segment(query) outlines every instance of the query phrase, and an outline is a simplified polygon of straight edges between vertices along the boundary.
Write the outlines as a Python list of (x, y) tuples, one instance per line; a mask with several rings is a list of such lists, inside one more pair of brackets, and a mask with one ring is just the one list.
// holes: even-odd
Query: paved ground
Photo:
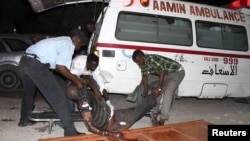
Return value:
[[(199, 100), (195, 98), (181, 98), (180, 100), (176, 100), (174, 106), (170, 115), (170, 119), (166, 124), (182, 122), (187, 121), (198, 120), (202, 119), (208, 122), (216, 124), (246, 124), (250, 125), (250, 104), (238, 103), (233, 100), (228, 98), (221, 100)], [(0, 97), (0, 141), (35, 141), (39, 139), (59, 137), (63, 137), (63, 131), (61, 127), (57, 125), (53, 126), (51, 134), (48, 134), (48, 123), (38, 123), (32, 126), (26, 127), (19, 127), (17, 126), (20, 116), (21, 95), (20, 92), (5, 93), (1, 92)], [(117, 108), (124, 108), (129, 106), (133, 106), (134, 104), (126, 101), (126, 97), (123, 95), (115, 95), (111, 94), (110, 98), (116, 109)], [(36, 98), (35, 109), (39, 111), (44, 110), (46, 111), (51, 109), (49, 107), (42, 97), (38, 95)], [(152, 126), (149, 117), (144, 117), (135, 124), (132, 128), (140, 128)], [(75, 125), (78, 130), (85, 133), (90, 134), (86, 129), (82, 122), (75, 122)]]

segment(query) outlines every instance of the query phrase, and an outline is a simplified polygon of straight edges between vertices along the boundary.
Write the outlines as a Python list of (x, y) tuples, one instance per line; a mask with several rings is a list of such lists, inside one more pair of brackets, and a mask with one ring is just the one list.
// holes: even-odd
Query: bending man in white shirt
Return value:
[[(87, 55), (89, 56), (77, 56), (74, 60), (73, 58), (73, 63), (71, 69), (71, 73), (79, 76), (83, 75), (81, 79), (85, 86), (81, 89), (77, 89), (74, 84), (69, 84), (68, 88), (66, 92), (68, 97), (78, 102), (78, 107), (82, 115), (83, 120), (88, 131), (97, 134), (105, 136), (110, 136), (118, 138), (125, 138), (121, 131), (128, 129), (136, 122), (140, 119), (154, 107), (155, 107), (157, 102), (156, 100), (157, 96), (155, 94), (151, 94), (141, 101), (137, 106), (133, 107), (129, 107), (125, 109), (121, 109), (115, 110), (113, 106), (110, 103), (108, 99), (107, 91), (105, 88), (105, 82), (109, 82), (112, 77), (106, 72), (104, 72), (98, 67), (99, 59), (96, 55), (92, 54)], [(92, 80), (94, 79), (98, 85), (100, 89), (99, 91), (95, 84), (94, 84)], [(88, 85), (94, 92), (87, 90)], [(92, 75), (93, 79), (88, 76)], [(105, 98), (103, 100), (101, 95)]]
[[(103, 96), (107, 103), (111, 105), (108, 105), (112, 107), (112, 106), (110, 103), (109, 98), (107, 93), (107, 89), (105, 87), (105, 83), (107, 83), (111, 81), (113, 77), (112, 76), (111, 74), (106, 71), (100, 69), (99, 64), (99, 57), (92, 53), (88, 55), (81, 55), (77, 56), (73, 59), (70, 71), (71, 73), (76, 75), (79, 77), (90, 77), (96, 85), (98, 87), (92, 88), (92, 89), (98, 93), (96, 88), (100, 88), (99, 89), (100, 94), (98, 99), (101, 99), (102, 97)], [(75, 108), (74, 106), (70, 105), (71, 111)]]

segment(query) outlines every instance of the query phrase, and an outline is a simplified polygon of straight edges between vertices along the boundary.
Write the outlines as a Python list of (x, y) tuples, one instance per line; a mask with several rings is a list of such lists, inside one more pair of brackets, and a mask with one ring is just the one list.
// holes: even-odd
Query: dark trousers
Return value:
[[(185, 71), (183, 70), (179, 71), (177, 71), (169, 74), (166, 76), (165, 77), (161, 93), (162, 94), (158, 96), (157, 99), (158, 104), (152, 109), (152, 112), (156, 113), (160, 113), (160, 118), (168, 120), (170, 111), (171, 109), (175, 93), (179, 85), (182, 81), (185, 75)], [(144, 93), (144, 87), (142, 83), (139, 83), (141, 84), (137, 86), (133, 93), (137, 95), (137, 102), (139, 102), (143, 100), (145, 98)], [(150, 75), (148, 76), (148, 80), (149, 94), (151, 91), (151, 89), (157, 85), (159, 81), (159, 76), (154, 75)]]
[(20, 74), (21, 79), (23, 84), (24, 90), (21, 107), (21, 115), (20, 122), (25, 122), (29, 120), (29, 116), (33, 108), (34, 104), (34, 98), (36, 90), (36, 88), (38, 88), (43, 96), (51, 107), (53, 111), (57, 114), (61, 121), (63, 125), (64, 130), (64, 134), (65, 136), (74, 135), (76, 134), (76, 130), (74, 126), (74, 124), (70, 117), (69, 107), (68, 107), (66, 99), (66, 95), (64, 89), (60, 85), (53, 74), (49, 69), (49, 64), (43, 64), (39, 61), (30, 57), (22, 56), (19, 66)]
[[(115, 128), (114, 131), (118, 131), (127, 129), (129, 128), (136, 122), (140, 119), (154, 107), (155, 107), (157, 103), (156, 99), (157, 97), (153, 94), (151, 94), (138, 103), (136, 107), (132, 107), (125, 109), (115, 110), (115, 115), (117, 123)], [(121, 125), (120, 123), (122, 122), (126, 123), (125, 125)]]

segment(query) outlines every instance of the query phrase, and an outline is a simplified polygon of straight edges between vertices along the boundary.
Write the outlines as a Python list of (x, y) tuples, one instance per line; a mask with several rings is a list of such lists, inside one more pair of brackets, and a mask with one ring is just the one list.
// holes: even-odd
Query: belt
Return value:
[(37, 55), (33, 54), (25, 53), (22, 55), (24, 56), (35, 59), (39, 61), (40, 61), (40, 59)]

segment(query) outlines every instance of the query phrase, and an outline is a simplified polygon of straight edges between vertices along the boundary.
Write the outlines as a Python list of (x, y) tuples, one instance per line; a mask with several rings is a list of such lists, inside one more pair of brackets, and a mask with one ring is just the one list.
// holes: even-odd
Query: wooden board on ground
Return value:
[(95, 134), (91, 134), (79, 136), (72, 136), (55, 138), (45, 139), (41, 139), (38, 141), (207, 141), (208, 139), (208, 124), (211, 124), (202, 120), (197, 120), (195, 121), (191, 121), (179, 123), (170, 124), (162, 126), (150, 127), (134, 129), (126, 130), (125, 130), (121, 132), (125, 134), (125, 139), (119, 139), (111, 137), (106, 136), (102, 136)]

